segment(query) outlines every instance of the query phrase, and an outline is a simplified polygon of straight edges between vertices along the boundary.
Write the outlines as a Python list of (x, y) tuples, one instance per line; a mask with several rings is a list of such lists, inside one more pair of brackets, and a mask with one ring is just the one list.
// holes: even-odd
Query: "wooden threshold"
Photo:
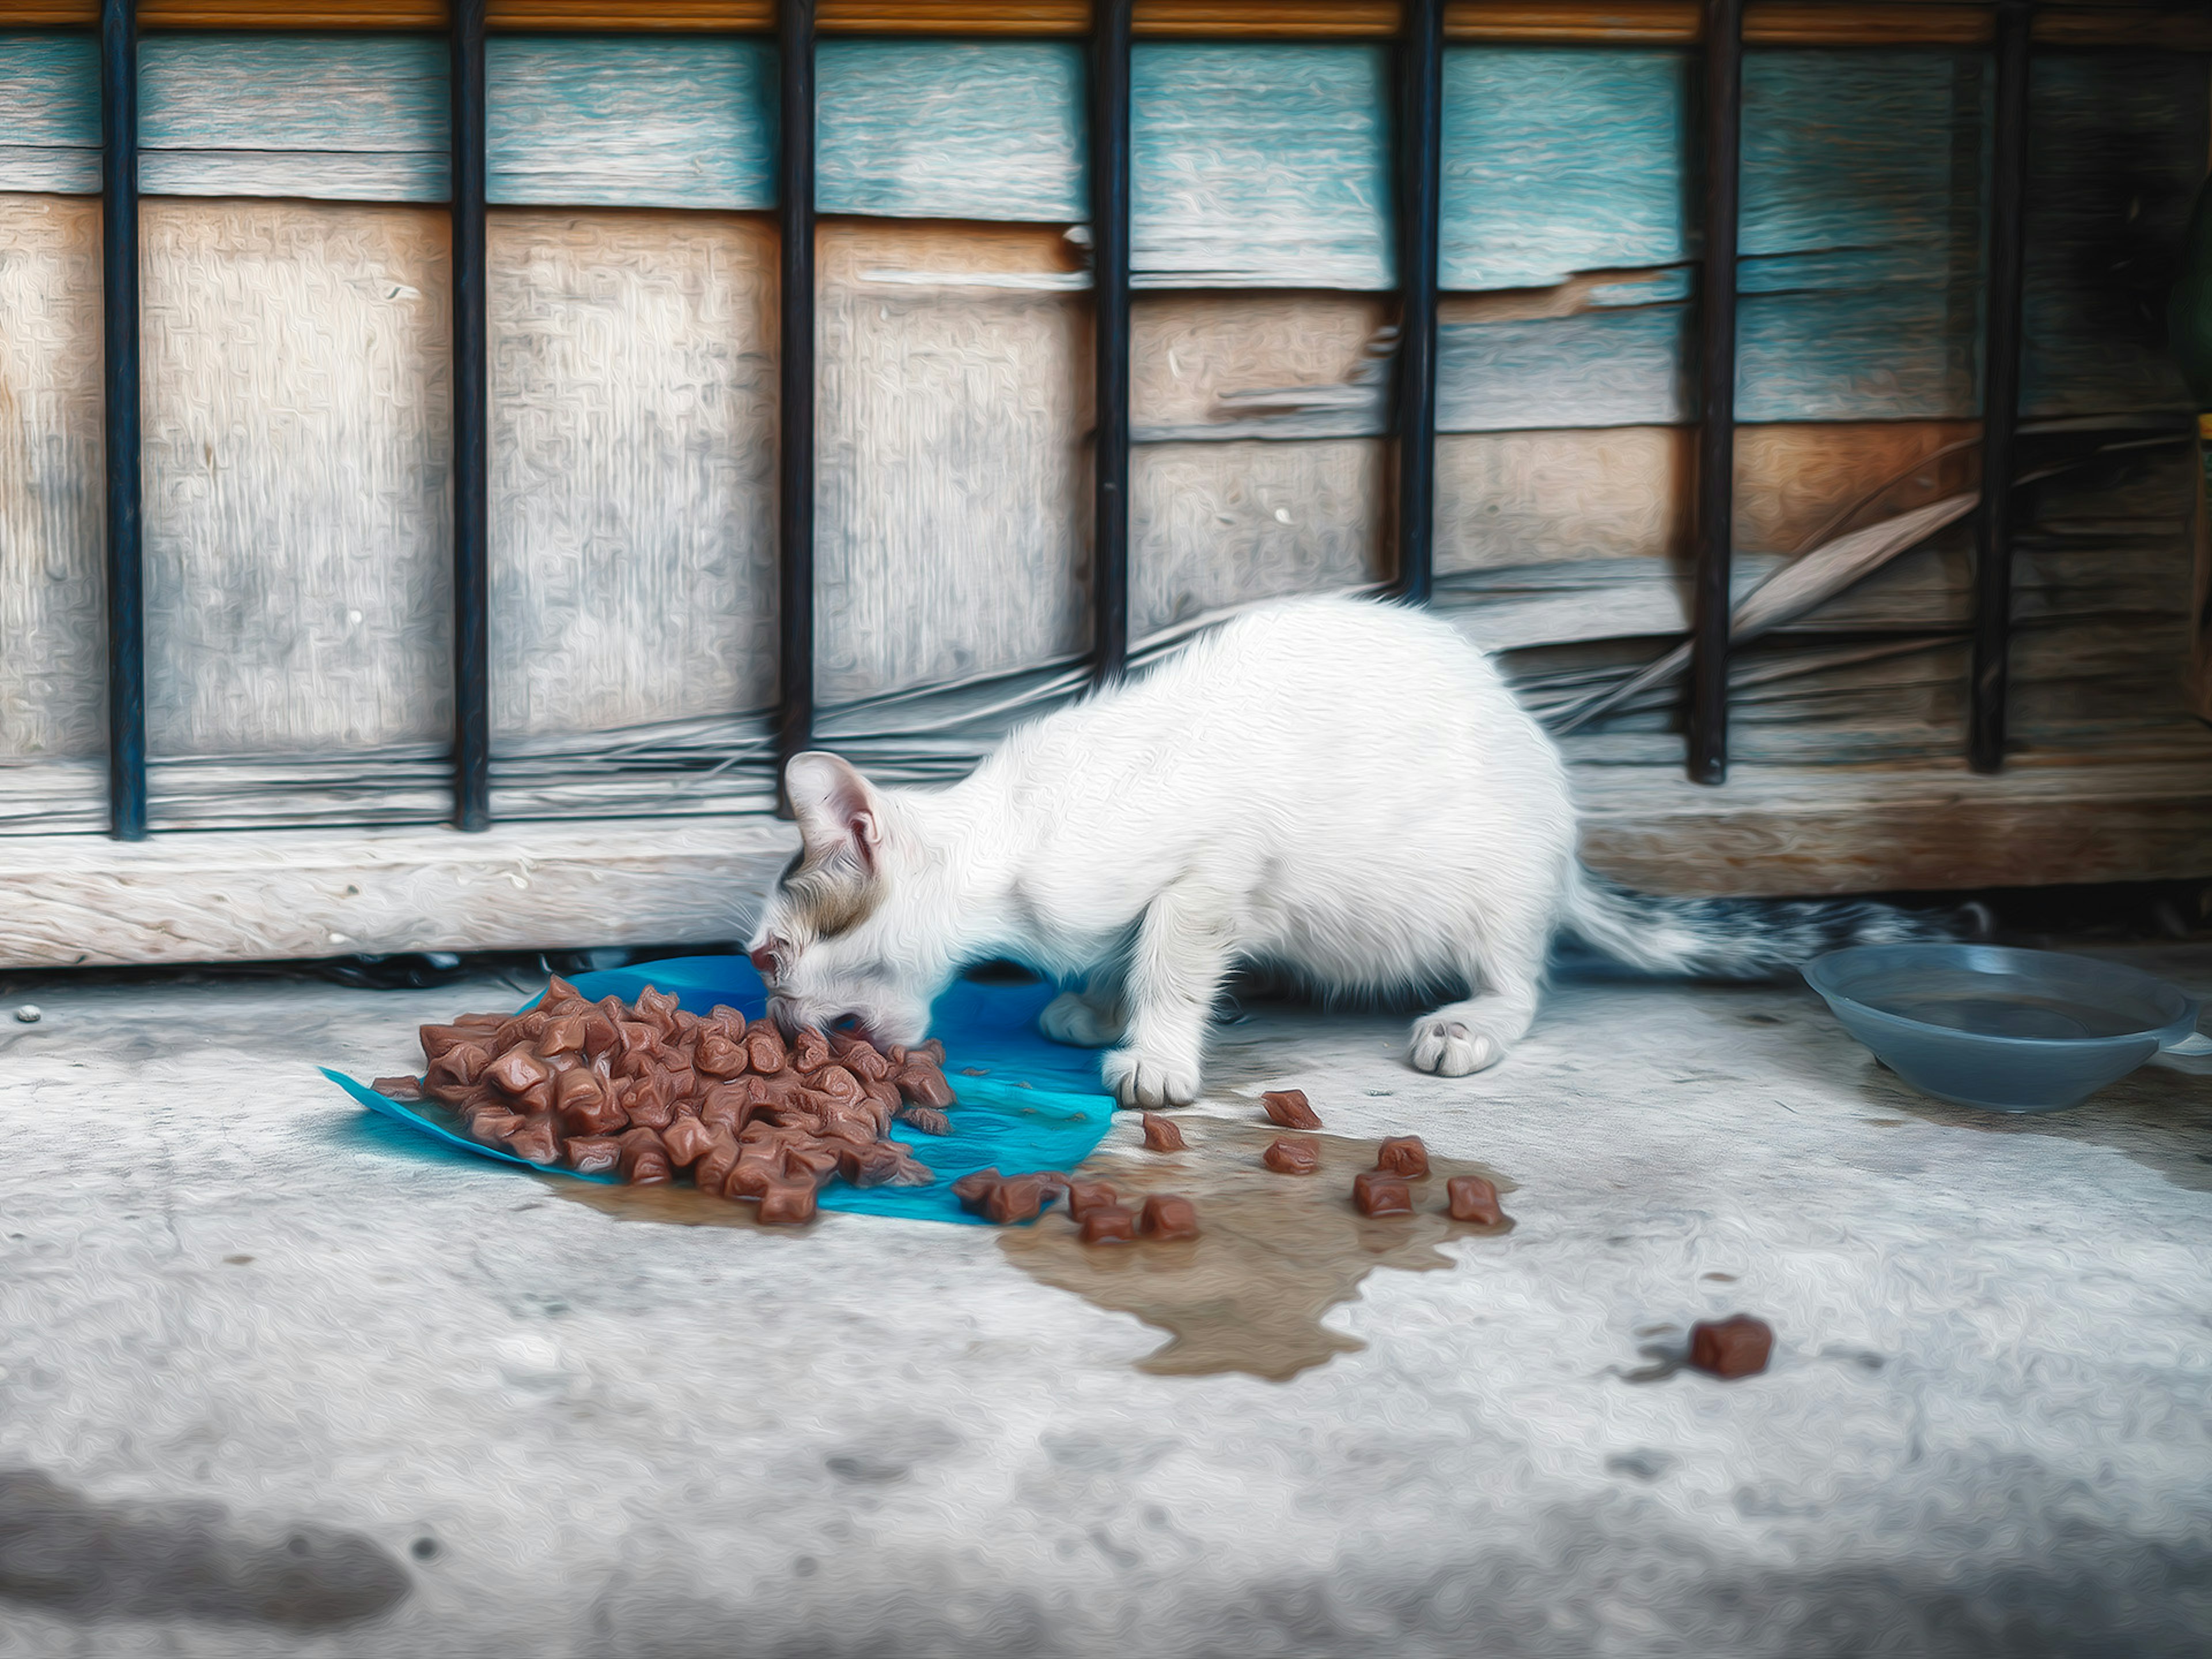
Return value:
[[(441, 828), (175, 833), (131, 846), (89, 834), (0, 838), (0, 969), (289, 959), (435, 950), (543, 949), (738, 939), (747, 931), (759, 893), (797, 845), (792, 828), (761, 813), (720, 817), (508, 823), (474, 836)], [(1600, 872), (1644, 890), (1672, 894), (1778, 895), (2021, 886), (2212, 876), (2212, 744), (2205, 756), (2088, 764), (2021, 763), (2001, 774), (1738, 765), (1722, 788), (1699, 788), (1664, 768), (1578, 768), (1585, 859)]]
[(738, 939), (749, 927), (760, 893), (797, 846), (795, 830), (763, 813), (714, 818), (509, 823), (472, 836), (440, 827), (385, 830), (178, 833), (130, 845), (93, 836), (0, 838), (0, 969), (317, 958), (435, 950), (547, 949), (582, 944), (638, 945)]
[[(1993, 7), (1984, 0), (1748, 0), (1743, 36), (1749, 46), (1983, 46), (1993, 40)], [(1450, 41), (1520, 44), (1695, 45), (1700, 36), (1700, 0), (1447, 0), (1444, 32)], [(1385, 39), (1400, 31), (1398, 0), (1134, 0), (1133, 33), (1147, 39)], [(1087, 0), (819, 0), (817, 28), (823, 34), (1086, 37), (1091, 27)], [(766, 33), (775, 28), (775, 0), (489, 0), (489, 25), (495, 30)], [(441, 29), (447, 26), (445, 0), (141, 0), (142, 29)], [(2033, 38), (2048, 46), (2123, 46), (2178, 51), (2212, 51), (2212, 8), (2175, 3), (2058, 0), (2036, 8)], [(19, 0), (6, 20), (13, 26), (97, 27), (99, 0)]]
[(1593, 868), (1634, 887), (1662, 893), (1765, 896), (2039, 886), (2212, 876), (2212, 752), (2202, 757), (2095, 763), (2015, 763), (1995, 775), (1950, 771), (1735, 765), (1723, 787), (1704, 788), (1661, 768), (1587, 767), (1574, 778), (1583, 807), (1583, 854)]

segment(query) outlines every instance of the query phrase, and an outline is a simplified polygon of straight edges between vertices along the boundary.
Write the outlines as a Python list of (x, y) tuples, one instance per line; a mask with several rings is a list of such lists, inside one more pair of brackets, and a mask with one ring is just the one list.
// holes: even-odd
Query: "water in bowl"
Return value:
[(2123, 1011), (2023, 989), (2008, 994), (1991, 985), (1990, 975), (1936, 975), (1899, 980), (1875, 991), (1857, 992), (1858, 1000), (1880, 1012), (1943, 1028), (1988, 1036), (2047, 1040), (2076, 1040), (2118, 1037), (2145, 1030), (2142, 1010)]

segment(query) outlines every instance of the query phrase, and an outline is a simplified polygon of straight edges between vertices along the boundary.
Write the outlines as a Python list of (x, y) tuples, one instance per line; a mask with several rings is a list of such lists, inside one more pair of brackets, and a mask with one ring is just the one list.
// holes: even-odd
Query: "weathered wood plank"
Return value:
[[(97, 203), (34, 196), (0, 196), (0, 759), (14, 762), (105, 756), (105, 626), (100, 368), (100, 229)], [(95, 800), (104, 794), (104, 781), (90, 780), (77, 793)]]
[(1036, 665), (1077, 653), (1086, 637), (1087, 596), (1082, 581), (1085, 306), (1072, 283), (1074, 250), (1057, 231), (841, 222), (822, 227), (817, 577), (817, 694), (827, 702)]
[(774, 696), (775, 232), (769, 221), (739, 216), (501, 209), (490, 216), (488, 273), (493, 407), (490, 557), (493, 720), (500, 754), (522, 735), (586, 732), (764, 708)]
[(586, 826), (510, 824), (467, 836), (445, 829), (180, 834), (128, 845), (91, 836), (0, 839), (0, 888), (12, 896), (0, 910), (0, 966), (14, 969), (314, 957), (432, 950), (541, 949), (583, 945), (726, 943), (744, 938), (761, 892), (796, 845), (795, 833), (765, 813), (691, 823), (617, 819)]
[(1234, 46), (1140, 46), (1133, 52), (1132, 270), (1139, 286), (1388, 289), (1394, 280), (1389, 219), (1388, 57), (1377, 46), (1249, 44)]
[(143, 209), (148, 744), (155, 756), (340, 750), (442, 737), (450, 720), (448, 548), (444, 489), (449, 449), (445, 354), (448, 321), (447, 227), (435, 210), (383, 205), (149, 201)]
[(818, 49), (817, 204), (823, 214), (1074, 223), (1088, 218), (1084, 108), (1084, 57), (1080, 46), (1061, 42), (979, 43), (937, 40), (829, 40)]
[(1389, 574), (1379, 528), (1387, 485), (1387, 453), (1379, 439), (1331, 439), (1299, 442), (1139, 444), (1133, 453), (1130, 609), (1133, 635), (1141, 636), (1229, 606), (1295, 593), (1340, 589), (1384, 580)]
[(730, 37), (616, 39), (495, 36), (487, 42), (487, 199), (495, 204), (766, 210), (775, 202), (775, 51), (771, 41)]

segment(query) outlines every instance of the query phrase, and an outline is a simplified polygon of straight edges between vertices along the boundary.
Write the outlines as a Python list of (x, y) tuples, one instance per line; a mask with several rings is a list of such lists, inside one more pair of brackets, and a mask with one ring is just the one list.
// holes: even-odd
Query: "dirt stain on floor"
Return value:
[(1085, 1246), (1062, 1207), (1000, 1237), (1002, 1251), (1032, 1278), (1168, 1332), (1170, 1340), (1136, 1364), (1152, 1375), (1190, 1376), (1238, 1372), (1279, 1382), (1365, 1345), (1322, 1323), (1328, 1310), (1353, 1298), (1361, 1282), (1378, 1267), (1421, 1273), (1455, 1267), (1455, 1257), (1437, 1247), (1450, 1238), (1497, 1237), (1512, 1230), (1511, 1217), (1493, 1228), (1452, 1221), (1445, 1212), (1445, 1181), (1455, 1175), (1483, 1175), (1506, 1194), (1515, 1183), (1486, 1165), (1431, 1155), (1431, 1176), (1411, 1185), (1416, 1213), (1396, 1218), (1367, 1218), (1351, 1202), (1353, 1176), (1374, 1167), (1377, 1142), (1321, 1133), (1309, 1136), (1322, 1150), (1319, 1173), (1293, 1177), (1265, 1168), (1260, 1155), (1283, 1131), (1272, 1125), (1180, 1117), (1188, 1151), (1173, 1154), (1102, 1149), (1079, 1171), (1085, 1178), (1109, 1181), (1122, 1196), (1179, 1193), (1195, 1205), (1203, 1234), (1191, 1242)]

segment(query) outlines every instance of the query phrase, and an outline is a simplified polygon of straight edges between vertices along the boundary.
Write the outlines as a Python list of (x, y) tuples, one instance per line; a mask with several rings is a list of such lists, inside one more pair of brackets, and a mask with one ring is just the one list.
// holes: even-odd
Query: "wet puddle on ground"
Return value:
[(1202, 1236), (1187, 1243), (1085, 1246), (1060, 1206), (1030, 1226), (1003, 1232), (1000, 1244), (1008, 1258), (1036, 1279), (1170, 1333), (1169, 1342), (1136, 1363), (1140, 1371), (1182, 1376), (1237, 1371), (1279, 1382), (1364, 1345), (1321, 1323), (1330, 1309), (1351, 1300), (1367, 1275), (1380, 1267), (1418, 1273), (1455, 1267), (1455, 1259), (1436, 1247), (1447, 1239), (1498, 1236), (1512, 1230), (1511, 1216), (1496, 1228), (1453, 1222), (1444, 1212), (1445, 1181), (1456, 1175), (1483, 1175), (1507, 1194), (1515, 1184), (1486, 1165), (1430, 1155), (1431, 1177), (1411, 1184), (1415, 1215), (1369, 1219), (1352, 1205), (1352, 1177), (1375, 1165), (1377, 1142), (1318, 1133), (1322, 1168), (1312, 1176), (1284, 1176), (1264, 1167), (1260, 1154), (1284, 1131), (1271, 1125), (1178, 1116), (1189, 1151), (1171, 1154), (1103, 1148), (1083, 1165), (1083, 1176), (1110, 1182), (1121, 1195), (1176, 1192), (1196, 1206)]
[[(1410, 1184), (1416, 1213), (1395, 1218), (1366, 1218), (1352, 1204), (1352, 1177), (1375, 1166), (1377, 1142), (1319, 1133), (1304, 1136), (1321, 1147), (1321, 1170), (1312, 1176), (1284, 1176), (1264, 1167), (1260, 1156), (1284, 1131), (1270, 1124), (1178, 1116), (1188, 1150), (1170, 1154), (1103, 1146), (1077, 1173), (1113, 1184), (1126, 1201), (1153, 1192), (1181, 1194), (1196, 1206), (1202, 1232), (1194, 1241), (1085, 1246), (1060, 1204), (1030, 1225), (1001, 1231), (998, 1242), (1009, 1260), (1039, 1281), (1166, 1332), (1170, 1340), (1136, 1364), (1153, 1375), (1190, 1376), (1238, 1372), (1280, 1382), (1365, 1345), (1322, 1323), (1377, 1267), (1424, 1273), (1457, 1265), (1438, 1245), (1454, 1238), (1497, 1237), (1512, 1230), (1510, 1216), (1497, 1228), (1455, 1222), (1444, 1212), (1445, 1182), (1454, 1175), (1483, 1175), (1507, 1195), (1516, 1184), (1487, 1165), (1430, 1154), (1431, 1176)], [(755, 1229), (754, 1206), (708, 1196), (687, 1183), (640, 1188), (543, 1176), (547, 1191), (618, 1220)]]

